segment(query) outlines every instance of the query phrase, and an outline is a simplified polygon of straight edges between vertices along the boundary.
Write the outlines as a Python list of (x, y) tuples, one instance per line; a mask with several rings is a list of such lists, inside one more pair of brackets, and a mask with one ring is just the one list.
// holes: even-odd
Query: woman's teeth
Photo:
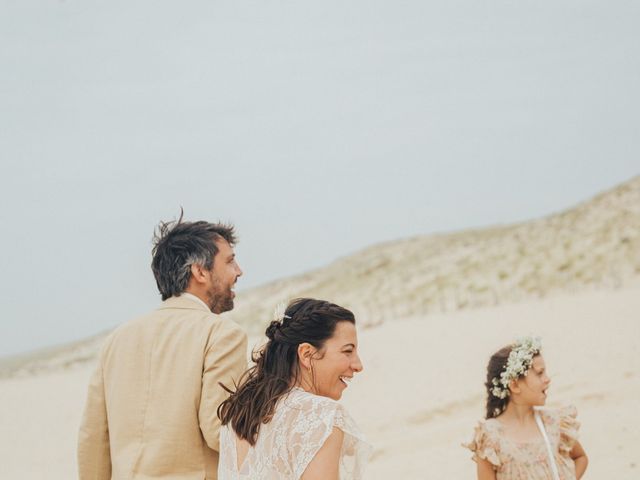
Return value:
[(352, 377), (340, 376), (340, 380), (346, 385), (348, 386), (350, 382), (352, 379)]

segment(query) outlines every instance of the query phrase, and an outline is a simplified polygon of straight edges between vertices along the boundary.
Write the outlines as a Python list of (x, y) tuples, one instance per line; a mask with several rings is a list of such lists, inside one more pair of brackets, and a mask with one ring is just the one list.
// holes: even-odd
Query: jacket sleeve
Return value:
[(90, 381), (85, 408), (81, 422), (78, 439), (78, 448), (77, 453), (79, 480), (111, 480), (111, 463), (108, 428), (104, 387), (102, 360), (101, 354), (98, 365)]
[(234, 322), (227, 320), (221, 320), (217, 330), (213, 333), (210, 345), (205, 355), (202, 382), (202, 390), (199, 411), (199, 425), (208, 447), (219, 452), (219, 434), (221, 423), (217, 415), (217, 410), (220, 404), (228, 397), (228, 393), (220, 386), (219, 382), (232, 389), (241, 376), (247, 368), (247, 337), (243, 330)]

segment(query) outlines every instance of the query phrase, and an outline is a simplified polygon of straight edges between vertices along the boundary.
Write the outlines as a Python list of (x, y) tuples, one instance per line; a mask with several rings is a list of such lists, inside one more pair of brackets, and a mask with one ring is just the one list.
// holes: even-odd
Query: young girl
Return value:
[(487, 367), (487, 391), (486, 420), (477, 425), (473, 440), (465, 446), (474, 452), (473, 458), (477, 464), (477, 480), (566, 480), (581, 479), (586, 469), (588, 460), (584, 450), (577, 440), (579, 424), (576, 420), (576, 408), (571, 406), (559, 409), (540, 409), (545, 403), (550, 382), (541, 352), (540, 338), (521, 338), (513, 345), (503, 348), (492, 356)]

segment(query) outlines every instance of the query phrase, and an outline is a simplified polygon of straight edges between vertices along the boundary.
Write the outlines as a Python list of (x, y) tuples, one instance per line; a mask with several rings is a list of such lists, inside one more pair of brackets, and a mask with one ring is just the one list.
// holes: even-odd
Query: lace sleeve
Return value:
[(344, 432), (344, 438), (341, 452), (340, 465), (341, 478), (347, 478), (357, 480), (363, 478), (363, 471), (371, 449), (345, 408), (340, 404), (325, 397), (313, 396), (308, 396), (303, 403), (295, 416), (288, 440), (291, 457), (290, 461), (296, 478), (300, 478), (311, 461), (330, 435), (335, 426)]
[(475, 429), (473, 439), (468, 443), (462, 445), (473, 452), (473, 460), (483, 459), (486, 460), (493, 465), (494, 469), (496, 469), (502, 465), (498, 454), (499, 448), (498, 444), (486, 428), (485, 422), (479, 422)]

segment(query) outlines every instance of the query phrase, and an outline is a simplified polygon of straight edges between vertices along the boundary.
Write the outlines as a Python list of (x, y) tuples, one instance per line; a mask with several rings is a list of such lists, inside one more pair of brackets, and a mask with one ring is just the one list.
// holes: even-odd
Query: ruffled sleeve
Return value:
[(308, 395), (300, 405), (301, 409), (294, 427), (290, 431), (288, 441), (295, 478), (300, 478), (311, 461), (323, 445), (335, 427), (341, 430), (344, 434), (340, 463), (341, 478), (363, 479), (363, 471), (371, 452), (371, 448), (351, 417), (342, 405), (328, 398), (312, 395)]
[(577, 410), (575, 406), (568, 406), (558, 410), (559, 420), (559, 428), (560, 432), (559, 449), (561, 453), (568, 454), (572, 449), (578, 439), (578, 431), (581, 424), (576, 420), (577, 414)]
[(473, 460), (476, 461), (480, 459), (486, 460), (493, 465), (494, 469), (496, 469), (502, 465), (498, 453), (499, 449), (499, 445), (496, 439), (487, 429), (486, 422), (479, 422), (475, 429), (473, 439), (468, 443), (462, 445), (473, 452)]

